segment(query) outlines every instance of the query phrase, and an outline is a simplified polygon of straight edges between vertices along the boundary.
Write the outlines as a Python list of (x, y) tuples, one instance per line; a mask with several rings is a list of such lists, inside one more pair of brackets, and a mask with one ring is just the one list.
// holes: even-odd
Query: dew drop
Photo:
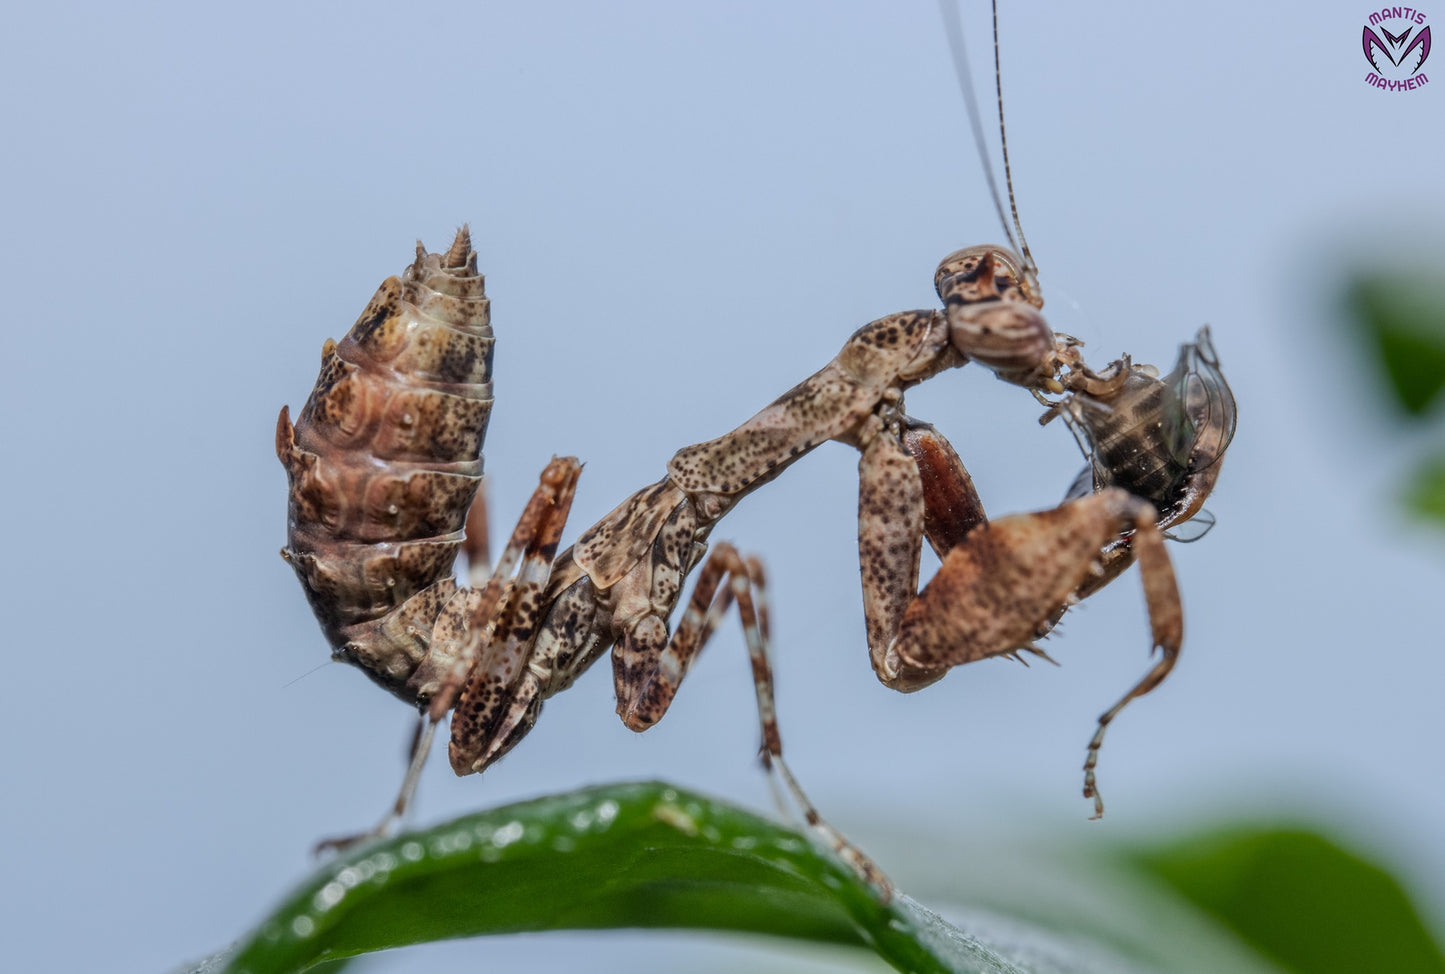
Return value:
[(340, 883), (333, 881), (326, 884), (313, 898), (313, 908), (318, 911), (325, 911), (339, 903), (345, 894), (345, 889)]
[(503, 848), (522, 838), (524, 834), (524, 827), (520, 821), (512, 821), (498, 828), (493, 834), (492, 843), (496, 848)]

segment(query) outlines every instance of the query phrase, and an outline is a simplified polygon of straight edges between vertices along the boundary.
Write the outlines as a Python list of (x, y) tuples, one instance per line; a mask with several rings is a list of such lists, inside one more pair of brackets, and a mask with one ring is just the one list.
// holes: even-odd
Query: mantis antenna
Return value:
[(970, 125), (1000, 222), (1010, 245), (1021, 253), (1028, 272), (1036, 276), (1037, 270), (1021, 226), (1012, 179), (1007, 144), (1002, 94), (997, 0), (992, 1), (993, 44), (998, 117), (1006, 184), (1012, 221), (1012, 229), (1006, 217), (983, 133), (981, 118), (972, 82), (961, 18), (955, 0), (938, 0), (958, 84), (969, 115)]

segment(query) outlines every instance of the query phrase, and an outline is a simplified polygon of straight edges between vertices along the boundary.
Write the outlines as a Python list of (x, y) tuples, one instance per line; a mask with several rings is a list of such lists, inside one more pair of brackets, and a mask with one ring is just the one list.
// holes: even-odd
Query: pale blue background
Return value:
[[(675, 448), (722, 433), (824, 363), (862, 322), (896, 310), (933, 306), (932, 270), (946, 252), (997, 237), (933, 4), (589, 4), (393, 4), (22, 4), (0, 27), (0, 267), (6, 275), (3, 504), (7, 527), (0, 893), (7, 970), (158, 971), (224, 945), (303, 873), (315, 838), (371, 822), (394, 792), (410, 715), (353, 671), (332, 664), (291, 572), (280, 562), (286, 487), (270, 443), (277, 407), (305, 400), (325, 337), (341, 337), (380, 280), (469, 220), (495, 305), (498, 402), (486, 451), (498, 521), (510, 522), (554, 452), (587, 460), (569, 537), (661, 471)], [(1005, 76), (1021, 205), (1056, 326), (1084, 337), (1101, 360), (1124, 350), (1166, 366), (1200, 323), (1211, 322), (1242, 416), (1204, 543), (1174, 549), (1188, 608), (1188, 643), (1174, 679), (1119, 720), (1102, 758), (1109, 818), (1089, 825), (1077, 770), (1096, 714), (1144, 671), (1147, 637), (1134, 576), (1093, 600), (1049, 647), (1064, 668), (981, 663), (912, 698), (882, 690), (866, 664), (854, 548), (855, 454), (829, 445), (741, 507), (715, 534), (765, 554), (772, 572), (782, 726), (794, 766), (823, 808), (863, 843), (888, 825), (983, 844), (1020, 821), (1067, 842), (1102, 843), (1155, 833), (1221, 810), (1291, 807), (1346, 826), (1443, 902), (1440, 603), (1445, 542), (1399, 517), (1394, 493), (1426, 435), (1402, 444), (1329, 310), (1343, 279), (1362, 267), (1445, 259), (1442, 80), (1404, 96), (1365, 87), (1360, 3), (1169, 6), (1098, 2), (1005, 9)], [(660, 776), (767, 809), (742, 641), (729, 625), (657, 730), (635, 737), (616, 720), (606, 666), (551, 703), (534, 734), (485, 778), (458, 780), (437, 760), (422, 782), (418, 822), (590, 782)], [(1033, 401), (976, 370), (935, 378), (909, 404), (952, 436), (994, 513), (1054, 504), (1081, 463), (1064, 428), (1036, 429)], [(382, 958), (367, 969), (630, 970), (747, 962), (770, 951), (729, 939), (600, 934), (499, 939)]]

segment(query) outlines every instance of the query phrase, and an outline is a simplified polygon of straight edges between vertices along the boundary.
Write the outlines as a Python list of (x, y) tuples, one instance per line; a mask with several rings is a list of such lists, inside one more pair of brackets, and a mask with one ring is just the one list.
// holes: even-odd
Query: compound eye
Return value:
[(955, 262), (951, 261), (947, 262), (940, 270), (946, 270), (947, 276), (960, 276), (966, 279), (971, 279), (977, 272), (981, 262), (979, 257), (969, 256)]
[(944, 300), (962, 300), (969, 303), (987, 300), (998, 300), (1006, 290), (1018, 290), (1023, 300), (1029, 300), (1021, 282), (1019, 260), (1008, 249), (995, 245), (981, 245), (960, 250), (948, 255), (940, 263), (934, 277), (935, 288)]

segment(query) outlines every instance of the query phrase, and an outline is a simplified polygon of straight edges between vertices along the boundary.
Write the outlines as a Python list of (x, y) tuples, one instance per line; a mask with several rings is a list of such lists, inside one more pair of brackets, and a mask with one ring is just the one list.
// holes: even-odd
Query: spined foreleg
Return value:
[[(1035, 649), (1033, 643), (1105, 568), (1099, 563), (1104, 550), (1128, 531), (1131, 554), (1140, 564), (1154, 644), (1164, 656), (1149, 674), (1102, 717), (1087, 751), (1085, 796), (1095, 800), (1095, 818), (1103, 812), (1093, 771), (1106, 727), (1128, 702), (1158, 685), (1172, 669), (1182, 640), (1182, 612), (1175, 578), (1152, 507), (1118, 488), (1070, 501), (1053, 510), (1013, 516), (988, 524), (965, 471), (940, 436), (918, 424), (892, 429), (881, 421), (860, 462), (860, 553), (871, 659), (883, 683), (906, 692), (938, 680), (952, 667), (980, 659)], [(926, 523), (930, 541), (943, 560), (939, 571), (921, 592), (917, 592), (918, 558)]]
[[(511, 748), (531, 727), (540, 708), (543, 688), (529, 668), (534, 643), (549, 606), (544, 596), (582, 466), (573, 457), (551, 461), (487, 584), (450, 621), (451, 629), (438, 641), (445, 649), (439, 656), (442, 682), (429, 707), (429, 717), (436, 722), (449, 709), (453, 709), (449, 759), (459, 776), (481, 770)], [(437, 630), (450, 620), (444, 611)]]
[(1133, 531), (1151, 628), (1152, 644), (1164, 654), (1152, 671), (1103, 716), (1091, 742), (1086, 767), (1085, 796), (1095, 800), (1095, 818), (1103, 812), (1093, 773), (1105, 728), (1128, 702), (1158, 685), (1174, 666), (1182, 639), (1182, 613), (1175, 578), (1151, 507), (1121, 490), (1110, 489), (1051, 510), (1002, 518), (976, 531), (947, 555), (937, 575), (909, 607), (892, 647), (905, 662), (924, 667), (949, 667), (1026, 648), (1097, 568), (1100, 549), (1124, 531)]
[(1132, 539), (1132, 547), (1139, 566), (1151, 627), (1153, 648), (1161, 651), (1161, 658), (1146, 676), (1099, 718), (1097, 730), (1089, 742), (1084, 768), (1085, 774), (1084, 797), (1094, 799), (1095, 820), (1103, 815), (1104, 806), (1096, 784), (1095, 767), (1107, 727), (1129, 702), (1158, 686), (1174, 667), (1182, 641), (1183, 631), (1182, 608), (1172, 563), (1165, 549), (1163, 532), (1156, 525), (1151, 512), (1146, 512)]
[[(396, 799), (385, 816), (372, 830), (355, 835), (324, 840), (317, 847), (317, 852), (343, 849), (362, 841), (386, 835), (404, 818), (417, 787), (438, 723), (462, 692), (465, 680), (485, 648), (498, 639), (508, 646), (525, 630), (529, 607), (537, 602), (536, 590), (545, 586), (580, 471), (580, 463), (573, 458), (554, 458), (543, 473), (539, 484), (522, 515), (494, 572), (480, 575), (488, 579), (483, 588), (463, 590), (453, 597), (437, 620), (431, 636), (431, 648), (412, 678), (420, 700), (429, 701), (414, 734), (408, 767)], [(485, 540), (469, 538), (464, 548), (469, 558), (472, 578), (479, 577), (476, 562), (485, 557)], [(479, 496), (468, 516), (468, 530), (485, 522), (485, 503)], [(515, 580), (511, 577), (519, 562), (523, 565)], [(453, 726), (453, 749), (458, 732)]]

